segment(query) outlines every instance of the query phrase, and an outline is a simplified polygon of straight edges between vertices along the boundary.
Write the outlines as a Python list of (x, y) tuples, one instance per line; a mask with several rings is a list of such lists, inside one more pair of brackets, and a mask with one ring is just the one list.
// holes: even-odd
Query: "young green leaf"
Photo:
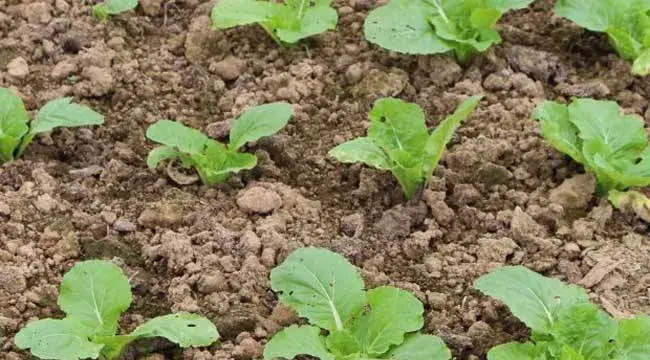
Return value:
[(224, 29), (236, 26), (258, 23), (280, 44), (286, 43), (291, 44), (303, 39), (335, 28), (338, 20), (338, 13), (329, 4), (330, 0), (301, 0), (287, 1), (283, 4), (262, 0), (221, 0), (214, 7), (211, 14), (213, 26), (218, 29)]
[(555, 13), (572, 21), (588, 30), (607, 33), (612, 44), (617, 51), (623, 58), (634, 62), (632, 72), (637, 75), (647, 75), (650, 71), (648, 64), (650, 45), (647, 34), (650, 30), (650, 2), (643, 0), (604, 0), (600, 1), (576, 0), (558, 0), (555, 7)]
[(181, 152), (191, 155), (200, 154), (204, 150), (209, 139), (206, 135), (199, 131), (188, 127), (178, 122), (170, 120), (159, 120), (148, 128), (146, 132), (146, 137), (151, 140), (165, 145), (169, 147), (174, 148)]
[(69, 317), (61, 320), (51, 319), (45, 319), (36, 321), (30, 323), (15, 336), (15, 343), (18, 348), (23, 349), (30, 349), (33, 356), (43, 359), (80, 360), (90, 358), (97, 359), (104, 345), (91, 342), (87, 336), (93, 331), (86, 327), (84, 323), (78, 319), (73, 317)]
[(586, 162), (582, 153), (581, 140), (578, 139), (578, 128), (570, 121), (569, 110), (567, 106), (556, 102), (546, 101), (535, 109), (531, 115), (532, 118), (540, 121), (541, 131), (544, 138), (552, 144), (555, 148), (568, 155), (576, 161), (583, 164)]
[(75, 318), (84, 323), (88, 328), (93, 330), (92, 334), (105, 335), (113, 335), (117, 328), (117, 323), (120, 316), (131, 304), (131, 291), (128, 280), (119, 267), (110, 262), (95, 260), (79, 263), (70, 270), (63, 278), (61, 283), (58, 304), (67, 315)]
[(591, 303), (581, 303), (568, 307), (559, 309), (557, 313), (557, 319), (550, 330), (556, 341), (568, 346), (586, 359), (594, 360), (607, 359), (613, 347), (609, 341), (615, 337), (617, 332), (617, 323), (595, 305)]
[(487, 355), (487, 360), (551, 360), (544, 356), (546, 349), (533, 343), (523, 343), (512, 342), (500, 345), (499, 345), (490, 349)]
[(0, 88), (0, 162), (11, 161), (14, 157), (14, 151), (19, 145), (23, 136), (29, 131), (27, 126), (28, 116), (22, 100), (16, 95), (8, 89), (4, 88)]
[(267, 344), (264, 351), (264, 359), (268, 360), (284, 358), (285, 359), (292, 359), (299, 355), (309, 355), (324, 360), (335, 360), (334, 355), (330, 354), (325, 345), (325, 341), (324, 337), (320, 335), (320, 328), (313, 326), (299, 326), (293, 325), (284, 329), (275, 335)]
[(360, 314), (366, 301), (363, 281), (356, 268), (341, 256), (323, 249), (311, 248), (304, 248), (294, 251), (281, 265), (271, 271), (271, 285), (273, 290), (279, 293), (280, 301), (294, 308), (300, 316), (305, 317), (313, 324), (330, 331), (343, 330), (346, 322)]
[(535, 332), (549, 333), (557, 319), (557, 312), (561, 309), (575, 304), (588, 302), (588, 296), (582, 288), (563, 284), (560, 280), (544, 277), (522, 266), (508, 267), (497, 269), (479, 278), (475, 284), (475, 288), (487, 295), (495, 298), (505, 303), (511, 312)]
[(362, 137), (342, 144), (329, 151), (329, 155), (344, 163), (361, 162), (378, 169), (391, 171), (400, 184), (407, 198), (412, 198), (431, 176), (440, 159), (447, 144), (462, 121), (471, 115), (478, 105), (482, 97), (476, 96), (469, 98), (462, 103), (453, 115), (444, 120), (430, 135), (427, 129), (423, 111), (418, 105), (391, 98), (378, 99), (369, 115), (371, 125), (368, 131), (368, 137)]
[(618, 333), (616, 337), (617, 352), (615, 360), (646, 360), (650, 358), (650, 341), (648, 337), (650, 333), (650, 317), (646, 316), (641, 316), (631, 319), (624, 319), (619, 321)]
[(215, 342), (219, 337), (218, 331), (212, 322), (201, 316), (189, 313), (180, 312), (151, 319), (134, 330), (130, 335), (140, 338), (157, 337), (163, 337), (179, 345), (184, 348), (207, 346)]
[(500, 42), (501, 38), (495, 28), (496, 24), (503, 14), (508, 11), (527, 7), (534, 0), (393, 0), (387, 4), (372, 11), (365, 20), (364, 27), (365, 36), (370, 41), (389, 50), (411, 54), (432, 54), (453, 51), (459, 60), (464, 62), (473, 54), (485, 51), (492, 45)]
[(94, 17), (98, 19), (103, 20), (107, 19), (111, 15), (115, 15), (123, 13), (136, 8), (138, 4), (138, 0), (106, 0), (104, 3), (98, 4), (94, 6), (92, 12)]
[[(380, 287), (368, 291), (367, 296), (370, 310), (362, 315), (352, 328), (364, 352), (373, 357), (387, 352), (391, 346), (403, 343), (405, 334), (419, 330), (424, 324), (423, 316), (424, 310), (421, 302), (413, 295), (406, 291), (391, 287)], [(393, 316), (399, 312), (400, 316)]]
[(383, 358), (397, 360), (451, 360), (451, 352), (440, 338), (435, 336), (420, 334), (416, 333), (407, 336), (402, 344), (399, 345), (392, 348)]
[(77, 127), (103, 124), (104, 120), (103, 116), (88, 107), (81, 105), (72, 103), (72, 98), (60, 98), (62, 99), (53, 100), (47, 103), (38, 113), (31, 124), (30, 133), (37, 134), (51, 131), (55, 128), (60, 127)]
[(237, 121), (233, 125), (230, 131), (230, 140), (229, 147), (232, 151), (240, 148), (245, 144), (274, 134), (285, 127), (292, 115), (293, 111), (291, 105), (284, 103), (274, 103), (257, 106), (243, 113)]

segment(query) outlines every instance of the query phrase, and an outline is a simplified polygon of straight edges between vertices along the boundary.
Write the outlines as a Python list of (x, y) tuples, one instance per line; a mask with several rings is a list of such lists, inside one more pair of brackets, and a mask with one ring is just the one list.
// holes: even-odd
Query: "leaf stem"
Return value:
[(270, 36), (278, 45), (282, 47), (286, 47), (286, 46), (278, 37), (273, 31), (273, 30), (268, 27), (267, 25), (260, 23), (260, 24), (262, 27)]
[(446, 23), (450, 23), (450, 21), (445, 12), (440, 1), (442, 0), (431, 0), (432, 4), (437, 8), (437, 10), (443, 19)]

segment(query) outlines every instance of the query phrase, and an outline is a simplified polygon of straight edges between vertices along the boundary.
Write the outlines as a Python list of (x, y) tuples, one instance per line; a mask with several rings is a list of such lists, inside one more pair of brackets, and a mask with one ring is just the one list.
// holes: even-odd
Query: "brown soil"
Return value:
[[(391, 284), (414, 292), (426, 305), (426, 331), (442, 336), (458, 359), (482, 359), (490, 346), (527, 335), (524, 328), (500, 305), (472, 291), (472, 282), (487, 270), (505, 264), (519, 264), (588, 288), (594, 299), (615, 316), (650, 312), (650, 243), (647, 224), (613, 209), (607, 202), (593, 197), (594, 179), (543, 141), (529, 113), (542, 99), (565, 99), (576, 96), (616, 99), (628, 112), (643, 115), (650, 97), (650, 82), (629, 75), (629, 65), (612, 54), (604, 38), (584, 31), (551, 14), (552, 1), (538, 1), (531, 9), (510, 14), (499, 25), (505, 42), (462, 67), (445, 56), (416, 57), (392, 54), (364, 42), (361, 26), (373, 0), (336, 0), (341, 17), (338, 29), (291, 48), (281, 49), (256, 26), (213, 32), (207, 15), (212, 3), (201, 0), (142, 0), (142, 9), (100, 24), (89, 16), (89, 6), (68, 0), (0, 0), (0, 85), (19, 91), (31, 111), (53, 97), (72, 96), (106, 115), (106, 125), (95, 129), (59, 130), (33, 144), (22, 159), (0, 167), (0, 352), (5, 360), (29, 359), (13, 345), (13, 335), (31, 319), (61, 315), (55, 303), (61, 276), (78, 260), (94, 258), (115, 259), (133, 279), (135, 303), (121, 323), (126, 332), (150, 317), (181, 309), (205, 314), (218, 325), (224, 342), (204, 350), (162, 351), (156, 359), (259, 359), (265, 340), (296, 317), (278, 305), (268, 283), (269, 271), (294, 249), (306, 245), (323, 246), (343, 254), (361, 268), (368, 285)], [(486, 94), (479, 110), (458, 130), (421, 201), (405, 202), (392, 176), (359, 166), (344, 166), (326, 157), (327, 151), (337, 144), (365, 133), (368, 109), (377, 97), (396, 96), (422, 105), (432, 126), (468, 95)], [(221, 137), (229, 122), (249, 106), (282, 100), (294, 103), (295, 115), (283, 132), (250, 148), (262, 159), (257, 169), (234, 177), (223, 186), (177, 185), (162, 172), (148, 171), (143, 160), (153, 145), (144, 139), (145, 128), (157, 119), (172, 118)], [(10, 76), (5, 66), (20, 56), (28, 63), (27, 76)], [(253, 213), (255, 206), (269, 207), (268, 214)]]

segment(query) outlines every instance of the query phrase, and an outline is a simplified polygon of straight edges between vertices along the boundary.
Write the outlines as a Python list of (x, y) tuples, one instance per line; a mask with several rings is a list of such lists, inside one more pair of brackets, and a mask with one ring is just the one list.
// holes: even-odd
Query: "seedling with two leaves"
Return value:
[(449, 360), (452, 355), (439, 337), (418, 333), (423, 325), (423, 304), (409, 292), (388, 285), (365, 291), (364, 283), (357, 269), (343, 257), (328, 250), (316, 248), (302, 248), (295, 251), (279, 266), (271, 271), (271, 287), (278, 294), (280, 302), (296, 311), (300, 316), (309, 320), (310, 325), (292, 325), (277, 333), (267, 344), (264, 353), (265, 360), (282, 358), (291, 359), (299, 355), (309, 355), (324, 360), (346, 359), (353, 360), (390, 359), (395, 360)]
[(96, 18), (100, 20), (106, 20), (109, 16), (123, 13), (136, 8), (138, 4), (138, 0), (107, 0), (102, 3), (93, 6), (92, 11), (92, 15)]
[(558, 150), (568, 155), (574, 160), (582, 164), (586, 170), (594, 173), (598, 181), (598, 192), (602, 195), (607, 195), (612, 204), (622, 210), (631, 210), (650, 223), (650, 200), (642, 193), (628, 189), (632, 187), (644, 187), (650, 185), (650, 146), (643, 120), (633, 115), (624, 115), (616, 102), (587, 99), (575, 99), (569, 106), (557, 102), (547, 101), (538, 106), (531, 116), (540, 121), (542, 135)]
[(254, 168), (257, 163), (257, 158), (252, 154), (239, 152), (240, 148), (247, 143), (275, 134), (286, 125), (292, 115), (292, 107), (286, 103), (273, 103), (255, 107), (247, 111), (233, 123), (230, 132), (230, 143), (226, 145), (212, 139), (199, 131), (185, 126), (181, 123), (169, 120), (161, 120), (150, 126), (146, 133), (148, 139), (163, 144), (150, 152), (147, 161), (148, 166), (153, 169), (162, 161), (172, 159), (179, 159), (182, 165), (187, 168), (195, 168), (204, 184), (211, 185), (224, 182), (233, 173)]
[(338, 12), (330, 6), (331, 0), (286, 0), (282, 3), (263, 0), (220, 0), (213, 9), (211, 14), (213, 25), (216, 29), (226, 29), (241, 25), (246, 25), (257, 23), (280, 45), (295, 43), (302, 39), (310, 37), (335, 28), (338, 21)]
[(555, 13), (572, 21), (580, 26), (592, 31), (606, 33), (612, 45), (621, 57), (632, 62), (632, 73), (639, 75), (650, 75), (650, 2), (643, 0), (601, 0), (597, 1), (577, 0), (558, 0), (555, 7)]
[(34, 119), (30, 121), (22, 99), (6, 88), (0, 88), (0, 163), (11, 161), (21, 156), (37, 134), (49, 132), (58, 127), (76, 127), (103, 124), (104, 119), (102, 115), (85, 106), (72, 103), (72, 98), (64, 98), (50, 101), (38, 111)]
[(473, 55), (484, 52), (493, 45), (501, 42), (501, 38), (496, 29), (496, 24), (505, 13), (511, 10), (525, 8), (535, 0), (391, 0), (388, 4), (373, 10), (365, 20), (364, 29), (366, 39), (386, 49), (407, 54), (432, 54), (453, 52), (459, 62), (465, 62)]
[(369, 115), (371, 122), (367, 137), (361, 137), (339, 145), (330, 151), (329, 155), (344, 163), (355, 163), (360, 162), (381, 170), (388, 170), (397, 178), (407, 198), (413, 198), (429, 179), (441, 158), (443, 151), (462, 121), (471, 115), (478, 105), (482, 96), (473, 96), (464, 101), (453, 114), (441, 122), (437, 128), (431, 133), (427, 130), (424, 112), (417, 104), (409, 103), (393, 98), (385, 98), (377, 100)]
[(60, 319), (42, 319), (30, 323), (15, 336), (15, 344), (22, 349), (30, 349), (33, 356), (43, 359), (61, 360), (86, 359), (116, 360), (129, 343), (138, 339), (162, 337), (183, 347), (192, 347), (207, 346), (218, 340), (219, 335), (215, 326), (206, 318), (190, 313), (177, 313), (154, 318), (137, 327), (132, 333), (125, 335), (116, 335), (120, 315), (129, 308), (132, 298), (131, 288), (128, 280), (120, 268), (109, 261), (91, 260), (78, 263), (65, 275), (61, 283), (58, 304), (67, 317)]
[(478, 290), (505, 303), (513, 314), (529, 327), (532, 331), (531, 341), (524, 343), (512, 342), (492, 348), (488, 353), (488, 360), (644, 360), (650, 358), (650, 317), (646, 316), (614, 320), (590, 301), (584, 289), (575, 286), (563, 284), (560, 280), (545, 277), (521, 266), (499, 268), (479, 278), (475, 285)]

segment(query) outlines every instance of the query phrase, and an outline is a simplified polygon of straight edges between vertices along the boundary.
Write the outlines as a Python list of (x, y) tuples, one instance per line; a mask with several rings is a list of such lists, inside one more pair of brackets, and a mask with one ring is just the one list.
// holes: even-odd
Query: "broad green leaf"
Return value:
[(619, 326), (618, 333), (616, 337), (617, 355), (616, 360), (646, 360), (650, 358), (650, 342), (648, 334), (650, 334), (650, 317), (646, 316), (640, 316), (635, 318), (619, 320)]
[(370, 310), (362, 315), (358, 321), (354, 323), (352, 331), (356, 336), (365, 354), (375, 357), (388, 351), (391, 346), (402, 344), (405, 334), (421, 329), (424, 323), (423, 316), (424, 309), (422, 304), (412, 293), (397, 288), (385, 286), (369, 290), (367, 296)]
[(355, 163), (360, 162), (376, 168), (380, 170), (388, 170), (391, 168), (390, 161), (384, 152), (368, 137), (361, 137), (342, 144), (329, 151), (329, 155), (343, 163)]
[(278, 28), (276, 34), (284, 43), (294, 43), (299, 41), (299, 40), (319, 34), (329, 30), (335, 29), (338, 21), (338, 12), (327, 5), (323, 6), (316, 6), (307, 8), (299, 22), (299, 26), (295, 29), (291, 28)]
[(187, 153), (192, 155), (201, 153), (205, 149), (206, 145), (210, 139), (200, 131), (188, 127), (178, 122), (167, 120), (159, 120), (148, 128), (146, 133), (146, 137), (151, 140), (177, 149), (181, 152)]
[(282, 264), (271, 271), (271, 285), (273, 290), (279, 293), (280, 301), (296, 310), (300, 316), (309, 319), (310, 323), (331, 331), (343, 329), (345, 325), (361, 312), (366, 302), (363, 281), (357, 269), (342, 256), (325, 249), (313, 248), (309, 247), (295, 250)]
[(487, 7), (489, 8), (479, 8), (472, 11), (470, 19), (473, 27), (480, 29), (488, 29), (493, 28), (501, 17), (502, 13), (494, 8)]
[(613, 156), (608, 156), (608, 148), (600, 142), (596, 141), (591, 141), (584, 144), (584, 153), (589, 162), (590, 166), (596, 174), (599, 182), (605, 190), (610, 190), (614, 189), (623, 190), (633, 186), (642, 187), (650, 185), (650, 147), (648, 147), (641, 153), (636, 156), (630, 157), (621, 156), (617, 157)]
[(212, 22), (215, 28), (223, 29), (241, 25), (246, 25), (256, 23), (263, 23), (272, 19), (283, 7), (283, 5), (269, 1), (247, 0), (220, 0), (213, 8), (211, 14)]
[(8, 89), (0, 87), (0, 162), (11, 161), (14, 157), (14, 152), (19, 145), (23, 136), (29, 131), (27, 126), (28, 116), (21, 98)]
[(358, 339), (348, 330), (344, 330), (342, 331), (336, 331), (330, 332), (326, 339), (326, 344), (327, 348), (337, 359), (346, 357), (347, 356), (360, 353), (362, 349)]
[(424, 175), (430, 177), (440, 160), (443, 152), (446, 146), (451, 139), (456, 129), (460, 126), (461, 122), (468, 118), (474, 112), (481, 100), (483, 96), (473, 96), (464, 101), (455, 112), (440, 123), (428, 138), (426, 143), (425, 152)]
[(534, 2), (534, 0), (485, 0), (485, 6), (491, 8), (495, 9), (502, 13), (512, 10), (524, 9)]
[(589, 302), (588, 297), (584, 289), (571, 285), (567, 285), (556, 279), (545, 277), (521, 266), (506, 266), (494, 270), (478, 279), (475, 284), (475, 288), (487, 295), (495, 298), (505, 303), (512, 313), (535, 332), (548, 333), (552, 329), (557, 317), (557, 311), (575, 304)]
[(638, 57), (643, 50), (642, 45), (638, 41), (633, 38), (632, 34), (624, 29), (613, 27), (609, 27), (606, 31), (609, 37), (611, 43), (616, 50), (624, 59), (632, 61)]
[(21, 349), (30, 349), (32, 355), (41, 359), (76, 360), (81, 360), (89, 358), (97, 359), (104, 345), (90, 342), (87, 336), (91, 330), (87, 328), (85, 324), (78, 319), (71, 317), (60, 320), (52, 319), (46, 319), (40, 320), (30, 323), (15, 336), (15, 342), (17, 347)]
[(575, 23), (592, 31), (604, 32), (611, 26), (609, 14), (611, 14), (613, 9), (613, 0), (598, 1), (584, 0), (557, 0), (554, 11), (558, 15), (567, 18)]
[(155, 169), (160, 162), (166, 160), (176, 158), (179, 156), (179, 152), (175, 148), (168, 146), (159, 146), (153, 149), (149, 154), (147, 158), (147, 166), (151, 169)]
[(650, 74), (650, 48), (641, 53), (640, 55), (633, 63), (632, 72), (637, 75), (644, 76)]
[[(557, 320), (553, 325), (550, 331), (553, 335), (556, 341), (569, 346), (585, 359), (596, 360), (605, 360), (610, 359), (608, 355), (612, 348), (610, 341), (614, 339), (617, 331), (617, 324), (606, 314), (595, 305), (591, 303), (583, 303), (560, 309), (557, 313)], [(571, 357), (569, 352), (567, 355), (570, 360), (576, 356)]]
[(434, 10), (426, 0), (392, 0), (387, 4), (372, 11), (366, 18), (364, 24), (364, 31), (366, 39), (380, 46), (393, 51), (410, 54), (428, 54), (443, 53), (453, 49), (444, 41), (437, 37), (433, 27), (429, 22), (429, 17), (433, 14)]
[(430, 335), (418, 334), (407, 335), (404, 342), (399, 345), (394, 347), (384, 356), (381, 357), (385, 359), (402, 360), (451, 360), (451, 353), (443, 341), (438, 337)]
[(264, 360), (281, 359), (292, 359), (299, 355), (309, 355), (324, 360), (335, 360), (335, 356), (328, 352), (325, 346), (325, 341), (324, 337), (320, 335), (320, 329), (315, 326), (299, 326), (293, 325), (284, 329), (275, 335), (267, 344), (264, 351)]
[(138, 0), (107, 0), (102, 3), (97, 5), (93, 8), (93, 12), (96, 16), (100, 18), (104, 18), (109, 15), (114, 15), (122, 13), (136, 8), (138, 4)]
[(130, 335), (141, 338), (158, 337), (163, 337), (184, 348), (191, 347), (200, 347), (210, 345), (219, 339), (219, 334), (214, 324), (205, 317), (190, 313), (180, 312), (154, 318), (136, 328)]
[(230, 140), (229, 149), (236, 150), (240, 148), (245, 144), (274, 134), (283, 128), (288, 122), (292, 115), (292, 106), (286, 103), (273, 103), (257, 106), (245, 112), (234, 122), (230, 131)]
[(30, 133), (37, 134), (51, 131), (57, 127), (75, 127), (104, 124), (104, 117), (87, 106), (72, 103), (72, 98), (63, 98), (48, 102), (44, 107), (40, 109), (34, 120), (31, 123)]
[(111, 262), (98, 260), (78, 262), (70, 271), (65, 274), (61, 283), (58, 303), (62, 310), (69, 316), (73, 317), (93, 331), (85, 335), (111, 335), (115, 334), (119, 317), (131, 305), (131, 290), (128, 280), (120, 268)]
[(582, 164), (586, 164), (583, 156), (581, 147), (582, 141), (577, 137), (578, 129), (569, 119), (569, 111), (566, 105), (550, 101), (545, 101), (536, 108), (531, 115), (532, 118), (540, 121), (541, 132), (545, 139), (551, 143), (558, 150), (568, 155), (576, 161)]
[(544, 356), (545, 349), (532, 343), (523, 343), (512, 342), (500, 345), (499, 345), (490, 349), (487, 355), (487, 360), (551, 360)]

